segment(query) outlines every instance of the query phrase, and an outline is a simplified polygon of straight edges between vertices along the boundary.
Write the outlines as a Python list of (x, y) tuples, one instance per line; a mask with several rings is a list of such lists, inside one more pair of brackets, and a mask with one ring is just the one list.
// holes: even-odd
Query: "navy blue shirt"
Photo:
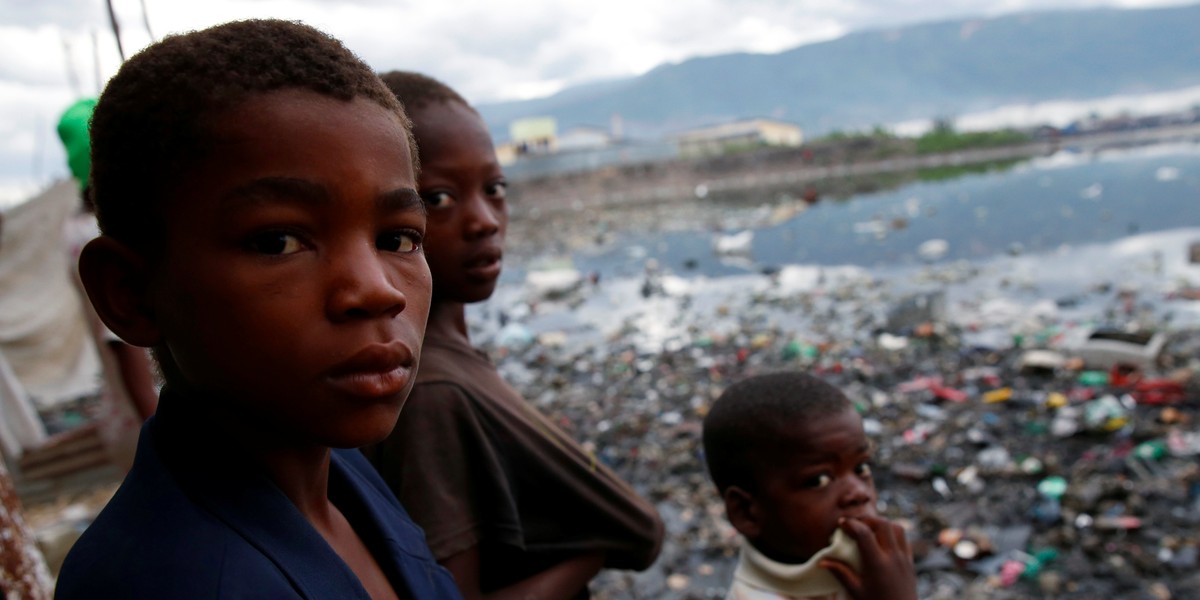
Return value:
[[(143, 426), (134, 465), (117, 493), (70, 551), (59, 575), (55, 598), (288, 599), (370, 598), (354, 573), (263, 471), (232, 449), (213, 450), (219, 444), (203, 416), (187, 408), (187, 400), (164, 396), (157, 414)], [(357, 450), (332, 450), (328, 495), (363, 540), (401, 598), (461, 598), (450, 573), (435, 562), (426, 544), (422, 530), (415, 525), (383, 481)]]

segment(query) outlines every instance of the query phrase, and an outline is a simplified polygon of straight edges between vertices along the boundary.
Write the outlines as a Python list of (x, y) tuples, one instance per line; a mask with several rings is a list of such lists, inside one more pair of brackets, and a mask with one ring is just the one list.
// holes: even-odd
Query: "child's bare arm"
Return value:
[(912, 552), (902, 527), (881, 517), (865, 516), (841, 520), (841, 527), (858, 545), (861, 558), (861, 573), (857, 573), (842, 562), (831, 560), (821, 561), (821, 566), (832, 572), (855, 600), (917, 600), (916, 581)]
[(454, 576), (464, 600), (567, 600), (577, 595), (601, 569), (604, 562), (604, 553), (600, 552), (581, 554), (558, 563), (546, 570), (502, 589), (485, 594), (480, 590), (478, 545), (446, 559), (442, 563)]

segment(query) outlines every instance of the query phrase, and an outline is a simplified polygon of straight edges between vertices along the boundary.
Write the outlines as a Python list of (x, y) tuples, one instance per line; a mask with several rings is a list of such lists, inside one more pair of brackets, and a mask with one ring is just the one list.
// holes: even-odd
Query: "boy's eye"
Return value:
[(454, 200), (453, 196), (447, 192), (439, 191), (425, 194), (422, 196), (425, 203), (429, 209), (441, 209), (450, 206)]
[(380, 250), (405, 254), (411, 253), (417, 251), (420, 247), (420, 236), (416, 232), (409, 230), (389, 231), (379, 235), (376, 241), (376, 247)]
[(872, 473), (872, 471), (870, 463), (864, 462), (857, 465), (856, 469), (856, 473), (861, 476), (870, 477)]
[(826, 487), (832, 482), (832, 478), (827, 474), (820, 474), (809, 478), (804, 481), (804, 486), (813, 489), (818, 489)]
[(268, 255), (288, 255), (299, 251), (304, 248), (301, 242), (295, 235), (284, 232), (265, 232), (250, 238), (249, 245), (253, 251)]
[(485, 193), (490, 197), (494, 199), (505, 199), (507, 196), (507, 182), (497, 182), (488, 185), (485, 189)]

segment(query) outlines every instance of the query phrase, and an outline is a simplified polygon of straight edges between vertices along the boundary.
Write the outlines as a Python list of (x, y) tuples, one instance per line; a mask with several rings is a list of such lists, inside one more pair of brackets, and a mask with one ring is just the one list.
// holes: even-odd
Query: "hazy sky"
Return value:
[[(732, 51), (775, 52), (809, 42), (835, 38), (849, 31), (925, 21), (1058, 8), (1109, 7), (1126, 8), (1188, 4), (1197, 0), (686, 0), (507, 0), (113, 0), (127, 57), (150, 42), (143, 16), (143, 2), (154, 36), (196, 29), (235, 19), (269, 17), (301, 20), (337, 36), (378, 71), (399, 68), (423, 71), (444, 80), (474, 102), (542, 96), (572, 84), (602, 78), (636, 75), (665, 62)], [(96, 95), (102, 81), (113, 74), (120, 63), (104, 0), (0, 0), (0, 205), (66, 173), (65, 161), (53, 128), (61, 111), (80, 94)]]

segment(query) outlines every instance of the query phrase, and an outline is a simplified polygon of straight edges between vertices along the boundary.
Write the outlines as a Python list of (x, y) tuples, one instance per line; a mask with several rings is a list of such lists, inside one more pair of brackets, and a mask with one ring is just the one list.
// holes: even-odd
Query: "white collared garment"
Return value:
[(858, 572), (861, 568), (861, 561), (856, 543), (839, 528), (831, 538), (830, 545), (814, 554), (808, 561), (802, 564), (784, 564), (768, 558), (743, 539), (739, 562), (734, 574), (734, 580), (725, 600), (847, 600), (851, 597), (832, 573), (817, 564), (825, 558), (834, 559), (845, 563)]

